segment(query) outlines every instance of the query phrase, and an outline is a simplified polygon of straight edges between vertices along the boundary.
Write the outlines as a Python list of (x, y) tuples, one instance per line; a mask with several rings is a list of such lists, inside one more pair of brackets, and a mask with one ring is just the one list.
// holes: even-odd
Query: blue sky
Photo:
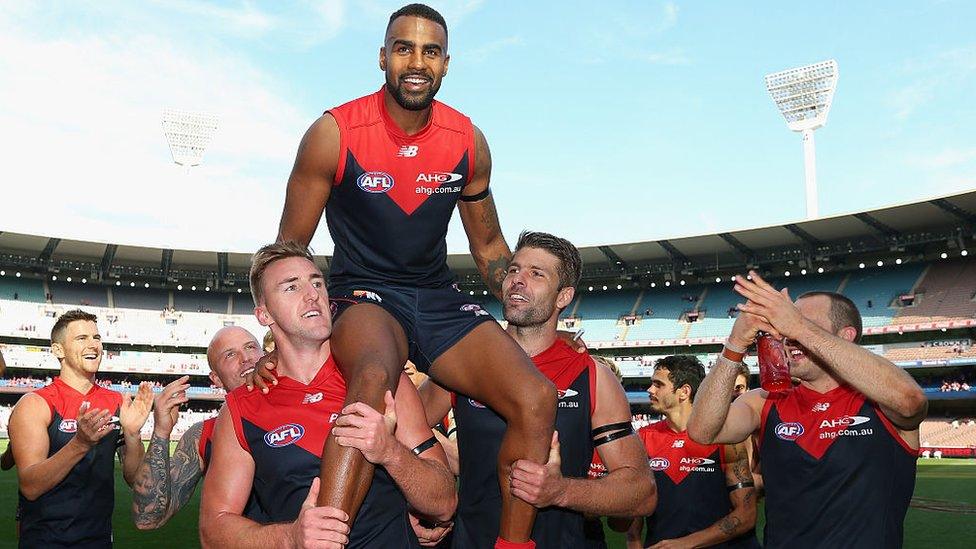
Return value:
[[(504, 231), (511, 241), (524, 228), (551, 231), (584, 245), (654, 239), (795, 221), (804, 218), (802, 149), (799, 135), (789, 131), (763, 88), (764, 74), (833, 57), (840, 65), (840, 81), (827, 125), (816, 132), (821, 215), (832, 215), (976, 188), (976, 35), (972, 31), (976, 5), (966, 1), (769, 3), (763, 2), (533, 2), (464, 0), (431, 4), (442, 9), (450, 28), (451, 70), (437, 97), (470, 115), (487, 136), (495, 160), (492, 184)], [(4, 2), (0, 7), (0, 150), (5, 151), (1, 230), (185, 248), (250, 251), (274, 237), (295, 148), (304, 130), (324, 109), (376, 90), (383, 81), (376, 60), (387, 16), (402, 3), (385, 1), (207, 2), (161, 0), (150, 2)], [(165, 107), (208, 110), (221, 116), (221, 125), (202, 166), (187, 172), (171, 164), (158, 117)], [(466, 252), (466, 240), (456, 219), (448, 239), (451, 252)], [(323, 223), (313, 245), (321, 254), (332, 251)]]

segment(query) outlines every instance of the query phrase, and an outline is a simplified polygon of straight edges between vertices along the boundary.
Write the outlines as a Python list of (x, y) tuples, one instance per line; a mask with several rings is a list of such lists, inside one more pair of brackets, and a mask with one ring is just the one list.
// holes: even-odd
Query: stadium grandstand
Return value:
[[(775, 226), (651, 241), (583, 247), (584, 273), (575, 299), (563, 313), (561, 329), (584, 332), (583, 338), (594, 352), (609, 355), (620, 365), (637, 422), (648, 422), (646, 389), (655, 359), (673, 353), (693, 353), (709, 366), (734, 323), (739, 299), (732, 289), (731, 276), (753, 269), (795, 297), (812, 290), (838, 291), (855, 300), (865, 320), (863, 346), (892, 360), (920, 381), (930, 400), (930, 418), (922, 427), (923, 452), (945, 456), (976, 456), (976, 259), (976, 191), (874, 210)], [(46, 346), (55, 317), (78, 306), (97, 315), (106, 351), (99, 379), (120, 391), (149, 379), (158, 389), (180, 375), (191, 375), (191, 413), (180, 419), (183, 427), (215, 411), (223, 395), (209, 381), (205, 348), (215, 330), (228, 325), (242, 326), (261, 338), (265, 330), (255, 321), (247, 280), (250, 257), (247, 253), (162, 249), (5, 232), (0, 233), (0, 349), (8, 368), (0, 383), (0, 436), (5, 435), (7, 414), (19, 395), (46, 384), (58, 365)], [(500, 319), (501, 307), (486, 291), (469, 254), (450, 255), (448, 264), (459, 274), (459, 287)], [(327, 269), (330, 257), (317, 257), (320, 268)], [(755, 374), (755, 358), (746, 359)]]

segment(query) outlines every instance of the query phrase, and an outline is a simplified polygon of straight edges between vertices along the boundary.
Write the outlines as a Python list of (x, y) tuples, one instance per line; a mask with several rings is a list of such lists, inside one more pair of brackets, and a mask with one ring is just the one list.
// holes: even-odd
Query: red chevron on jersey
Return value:
[[(293, 444), (320, 458), (327, 437), (343, 406), (346, 394), (346, 386), (331, 355), (312, 381), (306, 385), (286, 376), (279, 376), (278, 371), (273, 371), (278, 381), (276, 389), (266, 394), (256, 391), (249, 392), (242, 386), (228, 395), (227, 402), (231, 412), (238, 440), (245, 450), (250, 451), (242, 423), (245, 419), (266, 433), (262, 442), (271, 448), (282, 448)], [(281, 410), (288, 410), (286, 415)]]
[[(785, 393), (771, 394), (764, 406), (762, 416), (762, 429), (772, 429), (775, 436), (781, 440), (793, 442), (814, 458), (819, 460), (838, 438), (847, 437), (872, 436), (876, 430), (885, 429), (877, 420), (858, 414), (866, 400), (863, 395), (846, 386), (841, 386), (822, 394), (801, 385)], [(772, 405), (776, 407), (780, 420), (776, 425), (767, 425), (766, 420)]]
[(677, 432), (673, 431), (665, 419), (656, 423), (646, 426), (639, 430), (638, 434), (644, 445), (652, 470), (665, 473), (675, 484), (679, 484), (691, 474), (707, 473), (712, 474), (720, 472), (724, 458), (724, 448), (720, 445), (703, 445), (695, 442), (688, 437), (687, 431)]
[(470, 121), (458, 112), (437, 101), (433, 102), (429, 123), (421, 131), (413, 135), (404, 134), (386, 111), (384, 100), (384, 89), (378, 92), (343, 105), (329, 111), (339, 125), (341, 137), (340, 161), (335, 180), (336, 185), (342, 184), (351, 160), (362, 170), (356, 170), (356, 186), (365, 193), (392, 200), (405, 214), (411, 215), (425, 202), (433, 196), (459, 196), (464, 185), (471, 180), (474, 165), (464, 157), (473, 158), (473, 138)]

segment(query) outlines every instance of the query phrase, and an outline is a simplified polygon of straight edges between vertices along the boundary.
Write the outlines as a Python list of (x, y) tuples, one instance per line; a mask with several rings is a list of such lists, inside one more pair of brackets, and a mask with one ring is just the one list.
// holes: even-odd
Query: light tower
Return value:
[(165, 109), (162, 116), (162, 126), (174, 162), (188, 169), (201, 163), (205, 151), (218, 127), (219, 118), (214, 114), (173, 109)]
[(807, 219), (812, 219), (818, 216), (814, 131), (825, 124), (838, 79), (838, 67), (835, 59), (771, 74), (764, 76), (767, 90), (786, 120), (789, 129), (802, 134), (804, 153), (806, 204)]

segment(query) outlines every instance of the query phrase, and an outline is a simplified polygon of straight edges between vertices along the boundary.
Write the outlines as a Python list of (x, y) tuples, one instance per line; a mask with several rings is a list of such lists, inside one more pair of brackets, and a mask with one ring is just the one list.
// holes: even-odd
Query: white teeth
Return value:
[(239, 377), (243, 378), (245, 377), (255, 370), (256, 369), (252, 367), (246, 369), (239, 374)]
[(529, 300), (520, 294), (510, 294), (510, 298), (514, 300), (522, 301), (526, 302)]
[(309, 311), (302, 316), (305, 318), (309, 318), (311, 317), (320, 316), (321, 312), (320, 314), (318, 311)]

